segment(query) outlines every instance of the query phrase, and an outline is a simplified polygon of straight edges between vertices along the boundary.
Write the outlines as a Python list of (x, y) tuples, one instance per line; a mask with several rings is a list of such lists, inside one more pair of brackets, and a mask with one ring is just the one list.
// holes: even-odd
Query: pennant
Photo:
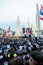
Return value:
[(40, 14), (39, 18), (41, 19), (39, 20), (43, 20), (43, 6), (41, 5), (40, 11), (39, 15)]

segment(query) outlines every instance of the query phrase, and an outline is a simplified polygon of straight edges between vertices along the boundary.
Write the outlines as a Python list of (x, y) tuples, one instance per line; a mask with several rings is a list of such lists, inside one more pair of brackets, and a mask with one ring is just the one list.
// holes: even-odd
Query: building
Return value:
[(4, 29), (0, 28), (0, 35), (5, 34), (6, 31)]

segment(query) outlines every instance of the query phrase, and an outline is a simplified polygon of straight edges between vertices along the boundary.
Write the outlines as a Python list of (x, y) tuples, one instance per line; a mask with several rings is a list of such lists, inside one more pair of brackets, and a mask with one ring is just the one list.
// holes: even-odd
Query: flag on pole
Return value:
[(43, 6), (41, 5), (40, 11), (39, 15), (40, 14), (39, 18), (41, 19), (39, 20), (43, 20)]

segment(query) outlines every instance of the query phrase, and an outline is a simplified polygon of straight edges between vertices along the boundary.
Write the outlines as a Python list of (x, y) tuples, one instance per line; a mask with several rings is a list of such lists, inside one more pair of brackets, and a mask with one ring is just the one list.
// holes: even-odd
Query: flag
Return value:
[(41, 5), (40, 11), (39, 15), (40, 14), (39, 18), (41, 19), (39, 20), (43, 20), (43, 6)]
[(11, 31), (10, 27), (11, 28), (10, 26), (7, 31), (5, 36), (7, 37), (5, 38), (9, 37), (9, 34)]
[(32, 34), (32, 28), (30, 28), (30, 34)]

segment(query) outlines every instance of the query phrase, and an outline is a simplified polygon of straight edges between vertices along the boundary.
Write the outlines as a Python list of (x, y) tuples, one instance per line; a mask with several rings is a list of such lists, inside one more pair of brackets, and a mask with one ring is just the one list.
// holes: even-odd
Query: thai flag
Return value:
[(43, 6), (41, 5), (40, 11), (39, 15), (40, 14), (39, 18), (41, 19), (39, 20), (43, 20)]

